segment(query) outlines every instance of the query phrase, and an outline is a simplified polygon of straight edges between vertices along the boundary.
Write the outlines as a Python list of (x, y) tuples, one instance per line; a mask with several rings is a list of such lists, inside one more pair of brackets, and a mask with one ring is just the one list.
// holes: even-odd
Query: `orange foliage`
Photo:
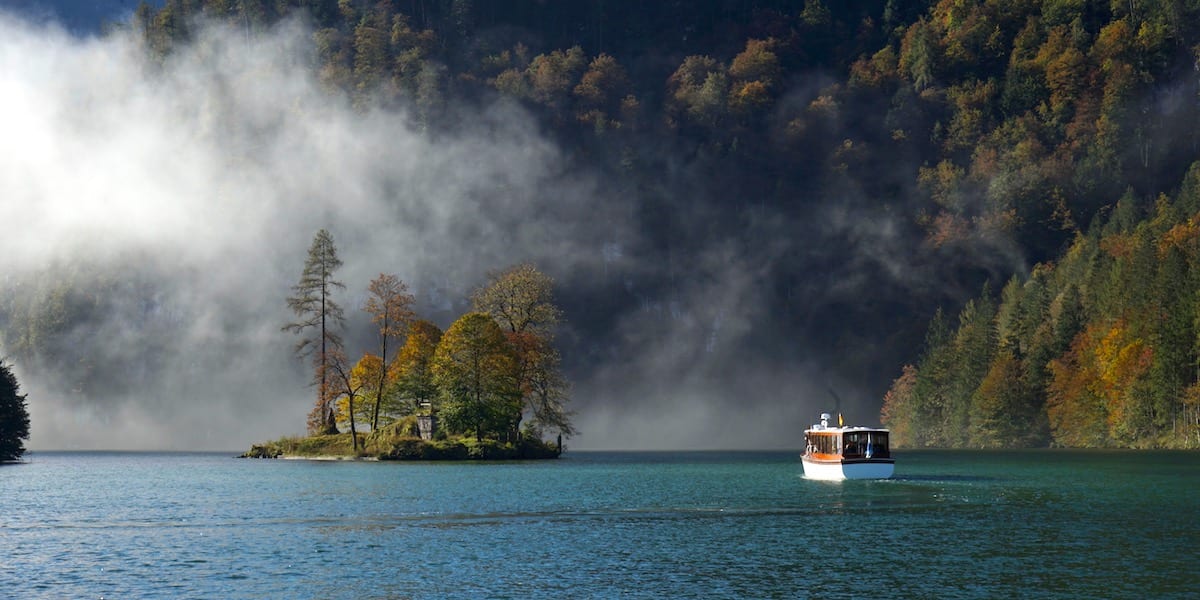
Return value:
[(1072, 447), (1102, 446), (1105, 441), (1104, 436), (1097, 433), (1105, 430), (1105, 412), (1100, 398), (1094, 393), (1093, 384), (1098, 378), (1094, 363), (1090, 358), (1092, 344), (1096, 336), (1096, 328), (1091, 326), (1075, 338), (1069, 351), (1061, 357), (1053, 360), (1048, 365), (1051, 377), (1047, 390), (1046, 410), (1050, 428), (1056, 444)]
[(1198, 239), (1200, 239), (1200, 222), (1197, 221), (1197, 217), (1193, 217), (1187, 221), (1176, 225), (1163, 234), (1159, 240), (1158, 253), (1160, 257), (1165, 256), (1173, 246), (1187, 252), (1196, 248)]
[(746, 113), (755, 112), (768, 106), (772, 100), (766, 84), (760, 81), (751, 81), (736, 88), (730, 99), (732, 108), (737, 111)]
[(941, 212), (933, 219), (927, 234), (927, 240), (932, 246), (937, 247), (964, 241), (970, 238), (971, 232), (970, 224), (965, 218), (945, 212)]
[(1100, 248), (1114, 258), (1118, 259), (1127, 258), (1131, 256), (1135, 247), (1133, 236), (1120, 234), (1113, 234), (1107, 236), (1100, 240)]
[(1056, 442), (1068, 446), (1100, 446), (1133, 419), (1133, 388), (1148, 375), (1153, 357), (1153, 349), (1131, 331), (1126, 321), (1122, 319), (1110, 325), (1092, 324), (1075, 338), (1067, 354), (1050, 362), (1051, 381), (1048, 386), (1047, 413)]
[(1130, 387), (1148, 373), (1152, 362), (1153, 350), (1139, 338), (1134, 338), (1123, 320), (1115, 324), (1099, 342), (1095, 350), (1095, 359), (1098, 373), (1097, 392), (1104, 401), (1108, 411), (1107, 421), (1110, 430), (1115, 430), (1132, 417), (1130, 413)]
[(1100, 63), (1102, 67), (1107, 68), (1107, 63), (1115, 59), (1125, 60), (1132, 49), (1133, 33), (1126, 19), (1122, 18), (1108, 24), (1102, 28), (1093, 45), (1091, 51), (1092, 56)]
[(880, 89), (893, 84), (897, 82), (898, 57), (894, 49), (890, 46), (886, 46), (870, 58), (863, 56), (852, 64), (850, 69), (849, 84), (853, 87), (863, 87)]

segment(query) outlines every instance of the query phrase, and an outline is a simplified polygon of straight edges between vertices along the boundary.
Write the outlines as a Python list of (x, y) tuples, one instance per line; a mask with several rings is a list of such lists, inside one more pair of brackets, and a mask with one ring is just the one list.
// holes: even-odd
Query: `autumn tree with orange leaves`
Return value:
[(526, 415), (530, 417), (529, 426), (535, 436), (548, 429), (569, 436), (575, 432), (565, 405), (569, 398), (569, 388), (560, 371), (560, 357), (553, 344), (553, 334), (562, 314), (553, 297), (554, 280), (529, 264), (521, 264), (491, 276), (488, 283), (471, 296), (475, 310), (491, 316), (500, 326), (514, 352), (513, 376), (522, 401), (512, 418), (512, 428), (509, 435), (515, 438)]

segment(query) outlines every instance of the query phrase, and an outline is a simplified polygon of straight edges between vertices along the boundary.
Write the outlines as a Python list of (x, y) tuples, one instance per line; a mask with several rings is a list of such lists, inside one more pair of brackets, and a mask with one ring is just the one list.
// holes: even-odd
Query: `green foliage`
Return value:
[(25, 452), (23, 441), (29, 439), (30, 422), (26, 402), (26, 396), (20, 393), (20, 386), (10, 366), (0, 360), (0, 462), (4, 462), (18, 460)]
[(553, 332), (561, 317), (561, 312), (553, 298), (554, 281), (531, 264), (522, 264), (492, 276), (487, 284), (476, 290), (472, 297), (475, 310), (488, 314), (501, 326), (513, 355), (513, 380), (521, 400), (515, 415), (511, 434), (520, 429), (522, 419), (527, 412), (532, 415), (531, 428), (537, 437), (547, 429), (569, 436), (575, 432), (565, 405), (569, 398), (569, 387), (560, 370), (560, 357), (553, 344)]
[(336, 434), (314, 435), (302, 437), (286, 437), (252, 448), (252, 452), (259, 454), (263, 457), (293, 456), (298, 457), (351, 457), (357, 455), (350, 434)]
[(434, 354), (442, 336), (441, 330), (430, 321), (416, 320), (411, 323), (405, 343), (390, 366), (388, 373), (388, 386), (385, 398), (387, 405), (386, 413), (411, 414), (421, 410), (423, 405), (431, 406), (438, 396), (438, 389), (434, 380), (432, 366)]
[(539, 439), (523, 438), (516, 442), (504, 442), (490, 439), (478, 440), (472, 437), (460, 437), (428, 441), (413, 436), (399, 435), (389, 427), (381, 435), (360, 441), (361, 451), (354, 451), (349, 434), (341, 434), (301, 437), (287, 437), (263, 444), (257, 444), (241, 456), (245, 458), (289, 458), (336, 459), (363, 458), (385, 460), (417, 460), (434, 461), (540, 459), (557, 458), (560, 454), (557, 446)]
[[(160, 63), (192, 35), (201, 14), (256, 31), (300, 11), (314, 24), (312, 52), (319, 81), (366, 111), (378, 104), (406, 106), (427, 127), (453, 116), (451, 100), (504, 95), (520, 100), (566, 147), (631, 181), (627, 191), (648, 217), (643, 224), (668, 258), (687, 246), (680, 214), (699, 214), (710, 234), (748, 243), (763, 231), (746, 224), (788, 220), (799, 203), (844, 198), (848, 180), (887, 207), (889, 217), (922, 229), (932, 248), (995, 247), (999, 238), (1015, 259), (988, 268), (996, 283), (1018, 275), (997, 301), (984, 297), (965, 307), (953, 332), (944, 321), (931, 325), (931, 338), (889, 417), (910, 427), (914, 445), (1009, 444), (1009, 434), (1027, 426), (1033, 439), (1067, 445), (1196, 445), (1197, 283), (1196, 215), (1200, 210), (1200, 167), (1194, 166), (1200, 109), (1180, 77), (1193, 78), (1200, 38), (1200, 3), (1052, 0), (837, 3), (824, 1), (700, 3), (687, 15), (668, 4), (515, 1), (403, 3), (320, 0), (170, 0), (157, 9), (139, 5), (131, 23), (149, 57)], [(6, 342), (21, 357), (64, 346), (80, 314), (105, 308), (65, 291), (10, 313)], [(731, 199), (715, 208), (696, 201), (686, 211), (662, 202), (662, 163), (642, 160), (630, 148), (677, 148), (713, 173), (687, 187)], [(533, 382), (520, 373), (537, 362), (517, 357), (519, 389), (528, 404)], [(816, 65), (833, 80), (814, 91), (803, 84)]]
[(460, 433), (473, 433), (478, 441), (485, 437), (502, 435), (518, 424), (521, 411), (521, 395), (515, 375), (515, 355), (498, 324), (487, 314), (475, 312), (460, 317), (447, 330), (439, 343), (433, 359), (432, 369), (435, 382), (440, 391), (439, 414), (449, 431)]
[(1200, 388), (1200, 340), (1197, 302), (1200, 296), (1200, 213), (1179, 208), (1190, 205), (1192, 191), (1185, 185), (1175, 197), (1159, 196), (1150, 215), (1138, 208), (1146, 203), (1128, 191), (1093, 236), (1078, 236), (1057, 265), (1037, 265), (1023, 285), (1014, 279), (1003, 288), (998, 309), (990, 310), (988, 292), (964, 307), (956, 330), (950, 331), (939, 311), (930, 325), (926, 351), (916, 368), (908, 367), (885, 399), (882, 420), (897, 432), (897, 445), (988, 447), (1054, 445), (1076, 447), (1200, 447), (1200, 407), (1196, 390)]

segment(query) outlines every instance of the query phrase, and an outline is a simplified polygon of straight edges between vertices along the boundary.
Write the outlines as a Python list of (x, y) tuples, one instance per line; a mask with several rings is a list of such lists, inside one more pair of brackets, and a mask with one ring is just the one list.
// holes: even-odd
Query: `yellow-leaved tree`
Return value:
[(474, 433), (477, 440), (482, 440), (485, 436), (499, 437), (507, 432), (512, 425), (513, 415), (520, 412), (521, 395), (514, 374), (516, 370), (513, 350), (495, 320), (485, 313), (472, 312), (461, 317), (452, 324), (441, 338), (434, 355), (432, 365), (433, 380), (439, 391), (440, 415), (448, 431), (459, 433)]
[(386, 400), (385, 413), (406, 415), (421, 411), (423, 406), (428, 406), (431, 410), (437, 400), (437, 387), (434, 381), (432, 366), (435, 352), (442, 337), (442, 331), (434, 324), (425, 320), (417, 320), (410, 323), (405, 343), (388, 369), (388, 390), (384, 396)]

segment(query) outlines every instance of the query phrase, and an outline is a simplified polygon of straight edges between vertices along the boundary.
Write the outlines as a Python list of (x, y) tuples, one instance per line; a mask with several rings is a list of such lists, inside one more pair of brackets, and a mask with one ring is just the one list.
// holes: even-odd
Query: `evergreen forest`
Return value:
[[(882, 403), (881, 421), (894, 430), (894, 444), (909, 447), (1200, 447), (1200, 0), (796, 0), (545, 1), (537, 0), (168, 0), (160, 6), (145, 4), (113, 31), (134, 32), (151, 62), (170, 69), (172, 52), (213, 21), (250, 36), (295, 19), (312, 30), (304, 58), (326, 90), (362, 111), (399, 109), (430, 135), (454, 130), (467, 114), (498, 102), (519, 105), (575, 165), (586, 165), (629, 204), (644, 240), (638, 260), (660, 268), (627, 274), (603, 290), (562, 288), (559, 297), (565, 315), (579, 328), (565, 340), (568, 373), (607, 360), (614, 324), (628, 307), (671, 301), (685, 281), (704, 280), (688, 262), (700, 244), (728, 248), (761, 294), (765, 316), (752, 323), (752, 357), (771, 356), (781, 368), (823, 347), (836, 376), (863, 381)], [(32, 331), (34, 322), (70, 323), (71, 318), (9, 320), (0, 314), (14, 357), (34, 356), (54, 340), (54, 331)], [(737, 366), (707, 365), (715, 378)]]

